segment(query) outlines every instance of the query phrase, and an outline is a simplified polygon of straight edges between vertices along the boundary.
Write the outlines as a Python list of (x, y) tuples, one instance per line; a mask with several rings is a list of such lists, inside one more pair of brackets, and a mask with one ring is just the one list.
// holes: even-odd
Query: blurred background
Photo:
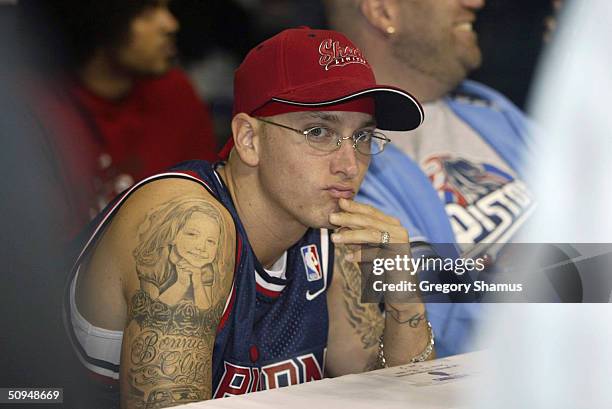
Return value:
[[(283, 0), (179, 0), (171, 3), (171, 8), (182, 24), (177, 38), (181, 63), (188, 71), (199, 93), (209, 104), (212, 110), (218, 137), (222, 143), (229, 135), (228, 123), (231, 117), (232, 73), (248, 50), (260, 42), (286, 28), (303, 25), (319, 28), (327, 27), (323, 2), (316, 0), (289, 1)], [(475, 25), (483, 55), (482, 67), (471, 74), (470, 78), (483, 82), (505, 95), (521, 108), (525, 107), (528, 91), (543, 44), (543, 37), (547, 29), (547, 17), (554, 14), (552, 2), (548, 0), (489, 0), (479, 14)]]
[[(62, 122), (53, 114), (56, 103), (41, 104), (41, 100), (59, 98), (54, 89), (55, 81), (63, 76), (70, 59), (65, 33), (49, 6), (56, 2), (0, 0), (0, 133), (3, 143), (0, 158), (2, 177), (0, 208), (2, 276), (4, 280), (0, 339), (4, 356), (1, 386), (69, 385), (69, 380), (61, 380), (74, 358), (66, 349), (62, 321), (62, 302), (73, 252), (69, 244), (79, 226), (66, 233), (66, 218), (76, 215), (80, 201), (79, 192), (69, 191), (76, 177), (97, 183), (97, 178), (69, 162), (80, 154), (75, 149), (86, 149), (78, 143), (66, 142), (72, 153), (66, 156), (55, 144), (57, 135), (86, 133), (91, 123), (69, 119), (81, 115), (68, 109), (60, 111)], [(303, 25), (319, 28), (326, 28), (325, 12), (321, 0), (174, 0), (168, 6), (180, 25), (177, 35), (178, 63), (191, 80), (198, 96), (209, 108), (214, 130), (211, 151), (221, 147), (230, 135), (233, 72), (245, 55), (254, 45), (286, 28)], [(525, 107), (534, 72), (543, 49), (548, 17), (553, 14), (552, 2), (548, 0), (489, 0), (479, 15), (476, 26), (483, 55), (483, 66), (469, 76), (503, 93), (521, 108)], [(86, 219), (97, 212), (105, 203), (96, 208), (83, 206)], [(106, 166), (102, 154), (93, 162)]]
[[(168, 7), (181, 26), (176, 35), (178, 65), (187, 73), (199, 96), (207, 105), (212, 117), (217, 147), (221, 147), (230, 135), (229, 125), (231, 118), (233, 72), (249, 50), (260, 42), (286, 28), (306, 25), (315, 28), (327, 28), (323, 0), (171, 0)], [(475, 26), (483, 56), (483, 63), (479, 69), (471, 73), (469, 77), (490, 86), (506, 96), (521, 108), (525, 108), (528, 92), (537, 62), (542, 50), (549, 19), (555, 14), (551, 0), (488, 0), (484, 8), (479, 12)], [(3, 14), (17, 13), (12, 9), (19, 8), (27, 10), (21, 16), (29, 22), (30, 47), (37, 50), (37, 57), (46, 71), (69, 65), (71, 61), (71, 33), (66, 31), (53, 6), (62, 3), (55, 0), (43, 3), (32, 0), (0, 1)]]

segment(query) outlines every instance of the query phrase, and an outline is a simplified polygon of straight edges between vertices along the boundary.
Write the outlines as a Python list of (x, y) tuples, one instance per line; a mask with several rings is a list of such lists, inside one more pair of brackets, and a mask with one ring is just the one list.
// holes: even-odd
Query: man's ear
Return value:
[[(400, 6), (396, 0), (362, 0), (360, 3), (360, 11), (368, 23), (384, 35), (387, 36), (391, 35), (395, 33), (399, 23), (399, 8)], [(438, 0), (429, 0), (433, 2)]]
[(233, 117), (231, 124), (232, 131), (234, 142), (234, 149), (244, 163), (249, 166), (257, 166), (259, 162), (259, 139), (256, 131), (259, 124), (257, 123), (256, 119), (245, 113), (239, 113)]

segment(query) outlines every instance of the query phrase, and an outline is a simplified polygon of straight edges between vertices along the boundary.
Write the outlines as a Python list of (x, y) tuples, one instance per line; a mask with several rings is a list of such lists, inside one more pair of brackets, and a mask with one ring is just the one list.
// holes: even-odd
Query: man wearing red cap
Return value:
[(346, 244), (379, 245), (408, 242), (408, 233), (396, 219), (352, 200), (368, 167), (371, 156), (380, 153), (389, 140), (377, 130), (412, 130), (422, 122), (423, 114), (417, 101), (401, 89), (377, 85), (367, 60), (347, 38), (336, 32), (300, 28), (287, 30), (259, 45), (249, 53), (235, 75), (235, 106), (232, 124), (233, 138), (224, 151), (227, 162), (213, 165), (200, 160), (182, 164), (170, 172), (149, 178), (130, 189), (105, 212), (77, 261), (70, 289), (67, 317), (74, 346), (87, 370), (120, 383), (122, 407), (161, 407), (285, 386), (336, 375), (362, 371), (385, 365), (425, 360), (433, 356), (433, 335), (421, 303), (385, 304), (386, 316), (381, 315), (378, 305), (360, 303), (360, 272)]

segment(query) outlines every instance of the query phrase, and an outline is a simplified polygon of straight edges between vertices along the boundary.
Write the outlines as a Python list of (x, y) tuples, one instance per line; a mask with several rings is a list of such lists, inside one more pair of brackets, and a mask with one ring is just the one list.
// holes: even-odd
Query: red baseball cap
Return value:
[[(334, 111), (334, 105), (341, 105), (358, 98), (371, 97), (375, 101), (374, 114), (379, 130), (406, 131), (417, 128), (424, 119), (423, 109), (415, 98), (407, 92), (396, 87), (377, 84), (371, 67), (359, 49), (344, 35), (336, 31), (311, 29), (307, 26), (285, 30), (260, 44), (250, 51), (234, 74), (234, 105), (233, 114), (246, 113), (250, 115), (270, 103), (288, 104), (295, 107), (295, 111), (322, 108), (327, 111)], [(231, 138), (220, 154), (222, 158), (227, 159), (234, 140)]]

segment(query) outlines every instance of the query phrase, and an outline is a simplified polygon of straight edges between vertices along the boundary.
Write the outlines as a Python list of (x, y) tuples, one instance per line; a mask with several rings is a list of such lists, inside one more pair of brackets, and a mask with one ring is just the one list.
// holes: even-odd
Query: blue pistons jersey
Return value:
[(227, 189), (211, 165), (204, 161), (182, 163), (175, 171), (188, 171), (208, 185), (210, 191), (228, 210), (232, 216), (236, 227), (236, 260), (234, 274), (234, 285), (217, 332), (213, 356), (213, 397), (217, 398), (302, 383), (323, 378), (328, 328), (328, 315), (326, 298), (327, 290), (332, 278), (334, 250), (326, 229), (309, 229), (303, 238), (286, 252), (280, 262), (285, 265), (283, 278), (269, 274), (257, 260)]
[[(192, 161), (180, 164), (168, 172), (150, 177), (135, 185), (114, 202), (100, 218), (97, 227), (78, 258), (83, 258), (121, 205), (137, 189), (147, 183), (164, 178), (184, 178), (198, 183), (219, 201), (232, 215), (236, 231), (236, 252), (233, 285), (218, 327), (213, 352), (213, 398), (216, 398), (281, 387), (321, 379), (324, 374), (325, 358), (329, 324), (326, 297), (332, 278), (334, 251), (327, 229), (309, 229), (300, 241), (290, 248), (275, 265), (274, 271), (266, 271), (256, 258), (227, 188), (212, 164), (204, 161)], [(77, 329), (78, 319), (84, 320), (77, 311), (73, 311), (67, 320), (74, 347), (85, 366), (96, 374), (118, 379), (120, 350), (114, 358), (94, 357), (95, 351), (88, 351), (84, 341), (80, 341)], [(66, 304), (76, 310), (73, 293)], [(74, 269), (78, 271), (78, 260)]]

